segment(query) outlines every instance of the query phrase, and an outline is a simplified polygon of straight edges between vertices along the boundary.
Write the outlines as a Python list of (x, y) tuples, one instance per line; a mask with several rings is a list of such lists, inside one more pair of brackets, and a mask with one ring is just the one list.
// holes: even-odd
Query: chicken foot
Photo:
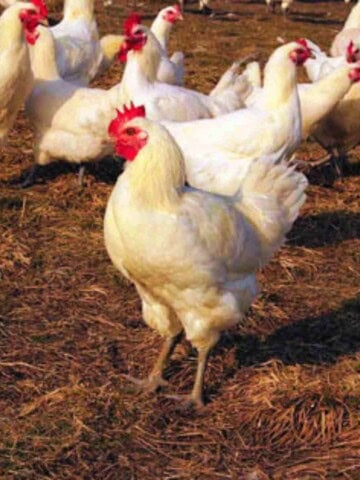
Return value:
[(151, 371), (149, 375), (146, 379), (140, 379), (130, 376), (126, 375), (126, 378), (136, 385), (140, 389), (142, 389), (148, 392), (155, 392), (159, 388), (168, 384), (168, 383), (163, 377), (163, 372), (166, 366), (166, 364), (176, 345), (181, 338), (181, 334), (172, 337), (166, 338), (161, 349), (159, 354)]
[(335, 172), (338, 177), (343, 178), (343, 168), (346, 158), (346, 153), (340, 151), (334, 148), (333, 150), (318, 160), (309, 163), (309, 168), (319, 167), (329, 163)]

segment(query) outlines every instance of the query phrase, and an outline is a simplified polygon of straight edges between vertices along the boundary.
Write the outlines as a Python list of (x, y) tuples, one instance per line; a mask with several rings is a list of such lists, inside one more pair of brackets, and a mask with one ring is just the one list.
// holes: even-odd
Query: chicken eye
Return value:
[(130, 127), (125, 130), (125, 131), (128, 136), (132, 136), (136, 134), (136, 132), (135, 128), (131, 127)]

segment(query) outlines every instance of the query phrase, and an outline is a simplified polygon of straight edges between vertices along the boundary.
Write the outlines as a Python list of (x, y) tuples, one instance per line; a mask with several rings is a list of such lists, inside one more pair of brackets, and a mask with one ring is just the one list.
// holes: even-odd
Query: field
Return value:
[[(106, 202), (122, 166), (110, 158), (88, 168), (83, 189), (77, 185), (77, 168), (58, 162), (45, 169), (35, 186), (22, 190), (18, 184), (32, 165), (32, 130), (22, 113), (2, 153), (0, 180), (0, 262), (0, 479), (5, 480), (153, 480), (289, 480), (360, 479), (360, 307), (359, 288), (360, 225), (359, 164), (355, 152), (351, 154), (352, 165), (341, 179), (335, 179), (327, 166), (309, 173), (308, 198), (284, 248), (259, 275), (263, 290), (249, 313), (244, 326), (225, 333), (210, 358), (206, 379), (206, 406), (199, 412), (187, 410), (161, 393), (149, 396), (139, 394), (123, 376), (127, 374), (145, 376), (160, 347), (160, 338), (142, 322), (139, 299), (134, 289), (113, 267), (104, 248), (102, 226)], [(351, 8), (342, 2), (296, 2), (288, 19), (268, 14), (261, 0), (213, 3), (218, 15), (209, 19), (195, 13), (197, 4), (188, 4), (184, 22), (176, 26), (170, 48), (183, 50), (186, 56), (187, 86), (208, 92), (232, 60), (257, 51), (263, 64), (276, 45), (278, 36), (288, 40), (306, 35), (326, 49)], [(165, 374), (171, 385), (167, 391), (187, 392), (191, 388), (196, 362), (195, 352), (182, 340)], [(100, 0), (96, 5), (101, 33), (118, 33), (131, 6), (118, 2), (105, 10)], [(297, 157), (312, 161), (325, 153), (310, 140), (300, 150)], [(120, 79), (122, 66), (116, 65), (96, 84), (108, 88)], [(163, 2), (145, 2), (142, 7), (145, 23), (149, 23)]]

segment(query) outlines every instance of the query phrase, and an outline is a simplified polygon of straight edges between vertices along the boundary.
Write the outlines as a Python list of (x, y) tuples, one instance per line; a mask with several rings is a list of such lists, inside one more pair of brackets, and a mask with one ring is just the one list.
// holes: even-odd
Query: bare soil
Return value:
[[(32, 130), (22, 113), (3, 151), (0, 178), (1, 283), (0, 296), (0, 479), (9, 480), (77, 479), (96, 480), (217, 480), (277, 480), (360, 479), (360, 328), (359, 267), (360, 243), (359, 166), (355, 153), (343, 179), (335, 179), (328, 167), (311, 172), (307, 201), (285, 247), (259, 275), (263, 290), (249, 313), (245, 325), (226, 333), (210, 358), (206, 381), (206, 405), (201, 412), (186, 410), (160, 393), (151, 396), (139, 395), (123, 375), (146, 375), (159, 349), (160, 338), (142, 322), (139, 299), (133, 287), (113, 267), (104, 249), (102, 227), (105, 204), (122, 166), (110, 158), (88, 168), (83, 189), (77, 186), (77, 168), (60, 162), (46, 168), (36, 185), (26, 190), (19, 189), (19, 181), (32, 165)], [(184, 50), (186, 57), (186, 85), (207, 92), (233, 60), (256, 50), (263, 64), (276, 46), (278, 35), (287, 40), (306, 36), (327, 49), (351, 7), (341, 2), (296, 2), (288, 19), (267, 13), (262, 1), (214, 2), (215, 18), (206, 18), (196, 13), (197, 4), (188, 3), (184, 22), (176, 26), (170, 48)], [(170, 383), (169, 392), (187, 392), (191, 387), (197, 358), (185, 340), (177, 349), (166, 373)], [(99, 0), (96, 6), (101, 33), (120, 33), (123, 20), (132, 7), (118, 1), (105, 10)], [(122, 66), (116, 65), (96, 84), (108, 88), (120, 79)], [(320, 157), (324, 152), (309, 140), (298, 154), (307, 161)], [(156, 1), (138, 6), (148, 24), (162, 4)]]

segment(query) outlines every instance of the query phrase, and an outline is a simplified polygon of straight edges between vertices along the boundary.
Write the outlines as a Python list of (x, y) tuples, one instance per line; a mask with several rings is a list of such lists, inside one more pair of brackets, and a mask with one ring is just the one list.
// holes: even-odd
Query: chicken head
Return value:
[(19, 18), (23, 25), (26, 40), (29, 44), (34, 45), (36, 41), (40, 34), (36, 31), (37, 26), (45, 21), (47, 18), (48, 13), (46, 5), (44, 4), (42, 0), (32, 0), (33, 8), (26, 8), (21, 10), (19, 14)]
[(308, 58), (312, 57), (312, 51), (307, 42), (306, 39), (302, 38), (296, 41), (296, 42), (299, 46), (293, 50), (290, 54), (290, 58), (297, 66), (301, 66), (305, 63)]
[(110, 122), (108, 129), (109, 136), (115, 140), (115, 145), (116, 153), (127, 160), (130, 161), (134, 160), (138, 153), (145, 145), (148, 139), (148, 134), (138, 126), (134, 125), (129, 125), (130, 121), (137, 117), (145, 117), (145, 110), (144, 106), (135, 107), (132, 102), (129, 107), (124, 106), (123, 111), (117, 110), (117, 117)]

